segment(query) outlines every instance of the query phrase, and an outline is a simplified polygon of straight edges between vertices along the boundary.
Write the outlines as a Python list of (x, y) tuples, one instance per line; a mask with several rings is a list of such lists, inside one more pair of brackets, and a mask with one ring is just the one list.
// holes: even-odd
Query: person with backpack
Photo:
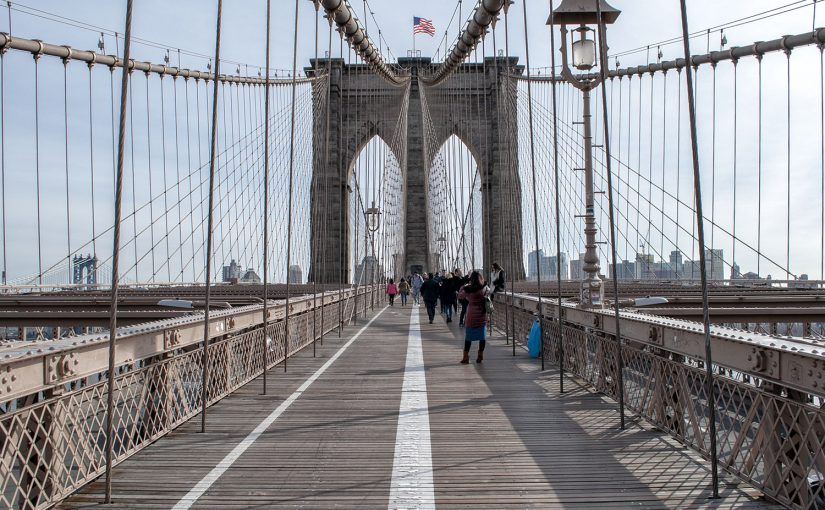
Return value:
[(394, 307), (394, 301), (395, 297), (398, 293), (398, 286), (395, 284), (393, 279), (390, 279), (386, 289), (386, 293), (389, 298), (389, 305)]
[(486, 344), (486, 329), (488, 313), (489, 289), (486, 285), (483, 276), (477, 271), (473, 271), (470, 276), (470, 282), (462, 287), (458, 295), (460, 300), (466, 300), (468, 304), (465, 322), (465, 340), (461, 364), (469, 364), (469, 353), (473, 342), (479, 341), (476, 363), (483, 363), (483, 354)]
[(401, 297), (401, 305), (406, 306), (408, 296), (410, 292), (411, 287), (403, 277), (399, 282), (398, 289), (399, 293)]
[(424, 301), (426, 307), (429, 320), (429, 323), (432, 324), (435, 316), (436, 305), (440, 291), (440, 286), (435, 279), (433, 274), (429, 272), (428, 279), (422, 284), (421, 291), (421, 295)]
[(456, 292), (455, 281), (458, 281), (453, 277), (452, 273), (447, 273), (441, 284), (440, 295), (439, 295), (442, 308), (442, 314), (445, 315), (447, 323), (451, 323), (456, 296)]

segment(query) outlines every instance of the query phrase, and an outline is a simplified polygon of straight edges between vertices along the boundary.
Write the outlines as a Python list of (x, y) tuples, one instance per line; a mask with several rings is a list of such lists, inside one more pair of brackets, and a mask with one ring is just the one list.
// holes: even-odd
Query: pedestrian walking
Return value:
[(456, 297), (455, 279), (452, 273), (447, 273), (447, 274), (441, 284), (440, 292), (439, 294), (442, 307), (442, 312), (445, 316), (447, 323), (451, 323)]
[(411, 288), (408, 282), (402, 277), (398, 285), (398, 289), (401, 299), (401, 305), (406, 306), (409, 293), (410, 293)]
[(427, 281), (424, 281), (421, 287), (421, 295), (424, 301), (426, 307), (429, 320), (429, 323), (432, 324), (434, 319), (436, 306), (440, 291), (440, 287), (434, 278), (433, 274), (429, 272)]
[(398, 286), (395, 284), (393, 279), (390, 279), (387, 286), (386, 293), (389, 298), (389, 302), (390, 306), (394, 306), (394, 300), (399, 291)]
[(492, 298), (496, 294), (505, 290), (505, 273), (501, 266), (495, 261), (492, 265), (492, 286), (493, 284)]
[(411, 280), (411, 287), (413, 298), (414, 304), (420, 305), (420, 295), (421, 289), (423, 282), (423, 277), (417, 272), (412, 275)]
[(474, 270), (470, 276), (470, 282), (459, 290), (459, 299), (464, 299), (469, 303), (465, 321), (465, 340), (461, 364), (469, 364), (469, 353), (473, 342), (479, 342), (478, 352), (476, 362), (483, 363), (483, 354), (486, 344), (487, 306), (486, 302), (488, 298), (489, 289), (486, 285), (482, 275)]
[[(457, 297), (457, 303), (461, 304), (461, 309), (459, 319), (459, 326), (462, 327), (464, 326), (466, 314), (467, 313), (468, 303), (466, 299), (461, 299)], [(457, 293), (460, 293), (461, 288), (470, 283), (470, 275), (461, 276), (461, 270), (456, 271), (460, 278), (457, 284)]]

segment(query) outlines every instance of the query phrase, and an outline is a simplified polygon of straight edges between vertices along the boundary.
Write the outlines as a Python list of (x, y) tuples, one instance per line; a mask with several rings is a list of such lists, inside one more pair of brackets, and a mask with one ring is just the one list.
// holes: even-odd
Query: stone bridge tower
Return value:
[[(430, 164), (425, 148), (424, 117), (422, 110), (422, 87), (427, 100), (436, 140), (431, 153), (436, 153), (451, 135), (456, 135), (467, 146), (475, 159), (480, 174), (482, 197), (484, 267), (487, 271), (494, 260), (502, 263), (513, 278), (519, 279), (524, 277), (521, 219), (521, 193), (518, 172), (517, 138), (513, 135), (517, 129), (515, 86), (503, 76), (507, 67), (507, 59), (501, 57), (486, 59), (484, 64), (467, 64), (440, 85), (429, 87), (418, 76), (429, 76), (435, 67), (428, 58), (400, 58), (399, 63), (410, 75), (409, 85), (394, 86), (373, 73), (364, 65), (347, 65), (342, 59), (318, 60), (317, 69), (324, 71), (330, 66), (329, 125), (327, 129), (325, 96), (314, 94), (316, 116), (313, 139), (315, 159), (312, 186), (312, 218), (327, 218), (326, 222), (313, 220), (311, 238), (312, 260), (318, 267), (311, 267), (309, 279), (321, 283), (346, 283), (352, 276), (349, 244), (350, 176), (361, 149), (376, 135), (385, 141), (401, 164), (406, 217), (404, 271), (436, 269), (434, 254), (429, 252), (431, 230), (427, 224), (427, 177)], [(408, 97), (406, 154), (395, 154), (392, 139), (406, 93)], [(506, 97), (512, 98), (508, 108), (499, 105), (500, 88), (509, 83), (513, 90)], [(520, 73), (516, 58), (510, 57), (510, 69)], [(511, 256), (516, 268), (506, 268)], [(308, 76), (314, 73), (314, 66), (306, 69)], [(323, 148), (328, 138), (328, 149)]]

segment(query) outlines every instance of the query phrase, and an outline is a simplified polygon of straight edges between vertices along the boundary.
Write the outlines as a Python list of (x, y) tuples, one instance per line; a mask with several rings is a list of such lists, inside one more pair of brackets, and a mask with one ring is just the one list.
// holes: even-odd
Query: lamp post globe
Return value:
[(583, 71), (587, 71), (593, 68), (596, 64), (596, 42), (592, 39), (588, 38), (588, 32), (594, 31), (584, 25), (575, 30), (580, 33), (580, 39), (571, 43), (572, 63), (575, 68)]
[(370, 231), (374, 233), (379, 229), (380, 225), (380, 217), (381, 213), (379, 209), (375, 206), (375, 202), (373, 200), (372, 206), (365, 211), (365, 213), (367, 220), (367, 227)]

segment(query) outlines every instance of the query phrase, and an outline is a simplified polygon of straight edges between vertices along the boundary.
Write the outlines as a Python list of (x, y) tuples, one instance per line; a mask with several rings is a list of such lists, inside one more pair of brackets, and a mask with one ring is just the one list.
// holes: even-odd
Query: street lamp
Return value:
[(379, 208), (377, 208), (373, 200), (371, 207), (366, 209), (365, 213), (366, 221), (366, 226), (370, 233), (370, 239), (372, 251), (371, 283), (375, 284), (376, 278), (376, 267), (377, 261), (375, 255), (375, 232), (380, 228), (380, 217), (381, 213)]
[(367, 226), (370, 232), (374, 233), (379, 229), (380, 225), (380, 217), (381, 213), (379, 209), (375, 206), (375, 202), (373, 200), (372, 206), (365, 211), (365, 213), (367, 220)]
[(437, 244), (439, 252), (439, 260), (438, 265), (440, 266), (444, 265), (443, 254), (447, 248), (447, 242), (446, 237), (442, 236), (437, 239)]
[[(585, 192), (585, 250), (583, 270), (585, 275), (581, 285), (581, 304), (585, 307), (601, 307), (603, 303), (604, 289), (599, 275), (600, 269), (596, 237), (598, 232), (594, 206), (594, 182), (593, 169), (590, 92), (602, 82), (599, 72), (578, 76), (574, 75), (568, 62), (568, 25), (577, 26), (571, 35), (572, 66), (581, 71), (589, 71), (598, 64), (596, 42), (590, 37), (595, 30), (587, 25), (599, 25), (598, 11), (600, 6), (601, 20), (605, 25), (614, 23), (621, 12), (612, 7), (604, 0), (562, 0), (558, 8), (554, 9), (547, 21), (548, 25), (559, 25), (561, 33), (562, 78), (582, 92), (583, 98), (583, 112), (582, 116), (584, 152)], [(576, 32), (579, 38), (572, 41)]]

